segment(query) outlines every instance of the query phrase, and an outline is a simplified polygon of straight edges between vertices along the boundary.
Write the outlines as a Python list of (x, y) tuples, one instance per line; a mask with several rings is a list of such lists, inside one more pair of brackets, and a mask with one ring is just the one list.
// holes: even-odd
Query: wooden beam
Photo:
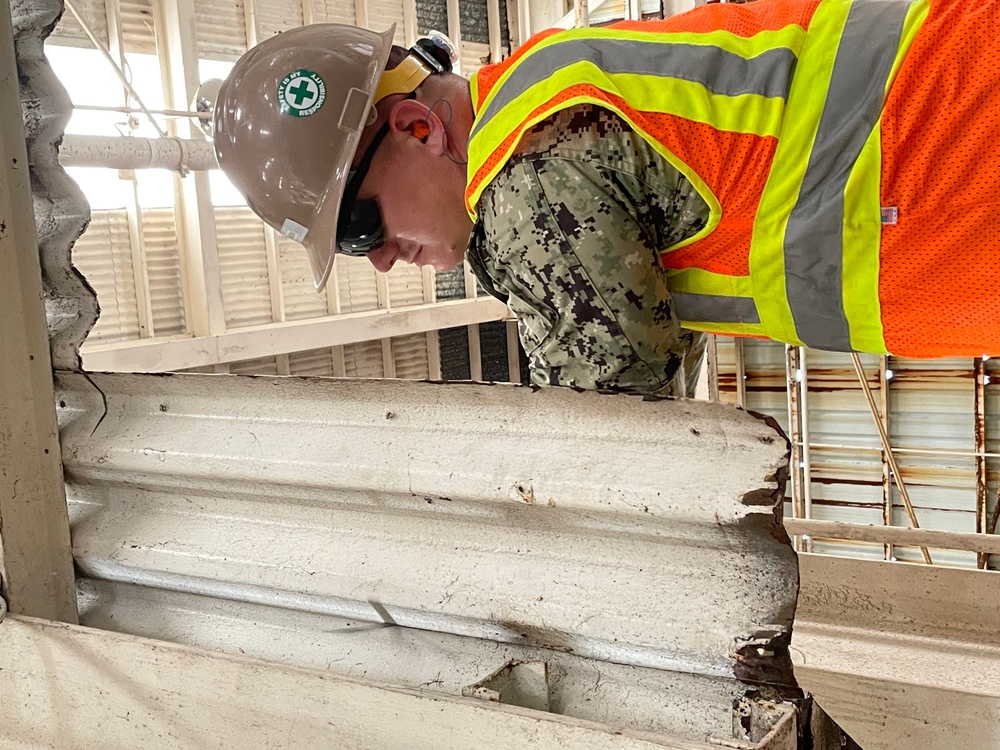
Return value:
[(76, 595), (55, 408), (52, 369), (38, 246), (35, 231), (28, 159), (22, 120), (10, 5), (0, 7), (0, 128), (0, 278), (5, 282), (0, 304), (0, 492), (0, 591), (13, 612), (72, 622), (77, 620)]
[(462, 325), (473, 325), (505, 318), (507, 307), (489, 296), (477, 299), (460, 300), (408, 307), (396, 310), (379, 310), (235, 329), (215, 336), (141, 340), (84, 346), (83, 355), (85, 369), (92, 371), (136, 372), (165, 372), (265, 357), (426, 332)]
[(794, 518), (784, 519), (785, 530), (791, 535), (806, 535), (814, 539), (844, 540), (870, 543), (967, 551), (990, 554), (1000, 554), (1000, 536), (992, 534), (944, 531), (829, 521)]

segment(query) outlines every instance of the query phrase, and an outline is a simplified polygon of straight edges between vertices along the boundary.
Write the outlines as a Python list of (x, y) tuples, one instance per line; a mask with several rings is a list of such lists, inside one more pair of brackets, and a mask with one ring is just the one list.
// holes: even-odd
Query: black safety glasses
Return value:
[(338, 218), (337, 241), (339, 252), (346, 255), (356, 257), (363, 257), (384, 244), (384, 234), (381, 216), (377, 201), (370, 199), (357, 199), (357, 194), (370, 168), (371, 161), (380, 144), (390, 130), (387, 122), (378, 132), (364, 154), (361, 161), (353, 172), (345, 189)]

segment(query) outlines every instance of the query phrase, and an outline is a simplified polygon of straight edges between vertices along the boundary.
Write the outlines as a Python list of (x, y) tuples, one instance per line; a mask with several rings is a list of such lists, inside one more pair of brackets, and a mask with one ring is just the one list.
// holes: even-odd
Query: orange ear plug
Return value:
[(430, 134), (431, 130), (427, 121), (422, 121), (414, 122), (412, 129), (413, 136), (417, 138), (422, 142), (425, 142)]

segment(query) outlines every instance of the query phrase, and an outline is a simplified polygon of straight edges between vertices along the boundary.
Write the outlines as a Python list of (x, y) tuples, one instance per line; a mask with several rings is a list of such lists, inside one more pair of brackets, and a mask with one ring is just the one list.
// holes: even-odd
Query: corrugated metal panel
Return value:
[(376, 281), (376, 271), (367, 259), (338, 255), (336, 259), (341, 311), (345, 313), (350, 312), (358, 312), (379, 309)]
[(94, 374), (92, 383), (82, 376), (58, 376), (61, 428), (76, 561), (84, 577), (303, 611), (571, 652), (582, 657), (690, 674), (782, 682), (775, 668), (789, 663), (782, 645), (789, 633), (798, 583), (793, 550), (772, 535), (775, 476), (786, 465), (786, 446), (763, 421), (723, 405), (685, 401), (653, 402), (559, 389), (442, 385), (404, 382)]
[(227, 329), (273, 322), (263, 224), (247, 207), (217, 207), (216, 212), (216, 231)]
[(273, 376), (277, 375), (277, 365), (274, 357), (269, 357), (239, 362), (230, 364), (229, 369), (230, 373), (234, 375), (264, 375)]
[(314, 281), (307, 254), (302, 245), (280, 237), (278, 243), (279, 266), (281, 275), (285, 315), (287, 320), (307, 319), (328, 315), (327, 291), (317, 292), (314, 285)]
[(216, 60), (237, 60), (247, 48), (246, 39), (246, 30), (242, 0), (199, 0), (195, 3), (198, 50), (199, 57)]
[(352, 25), (356, 24), (355, 0), (313, 0), (313, 8), (314, 18), (317, 23), (326, 22)]
[[(90, 48), (94, 46), (72, 13), (67, 8), (46, 43), (52, 44)], [(76, 0), (73, 5), (80, 13), (91, 29), (104, 43), (108, 42), (107, 16), (104, 0)]]
[(76, 242), (72, 250), (73, 262), (97, 293), (101, 309), (98, 321), (88, 337), (89, 342), (112, 342), (139, 338), (139, 323), (128, 220), (125, 210), (93, 211), (91, 222), (87, 230)]
[(319, 349), (289, 355), (289, 374), (293, 376), (333, 376), (333, 364), (332, 353), (330, 349)]
[(382, 346), (380, 341), (371, 341), (345, 346), (344, 350), (345, 372), (347, 377), (366, 378), (381, 378), (385, 376)]
[[(351, 619), (227, 601), (178, 592), (153, 592), (140, 586), (82, 579), (80, 589), (81, 622), (87, 626), (115, 632), (123, 632), (277, 662), (322, 670), (329, 676), (340, 675), (413, 688), (432, 686), (439, 697), (461, 695), (463, 690), (510, 661), (548, 663), (552, 703), (559, 714), (627, 729), (670, 733), (693, 738), (704, 736), (728, 737), (732, 723), (730, 706), (742, 691), (730, 681), (709, 678), (693, 679), (676, 673), (598, 662), (566, 653), (409, 628), (381, 628)], [(538, 749), (539, 738), (535, 736), (527, 747)], [(344, 637), (353, 632), (359, 637)]]
[(155, 336), (166, 336), (185, 333), (185, 324), (180, 263), (174, 213), (172, 209), (144, 209), (142, 213), (142, 229), (144, 241)]
[(407, 264), (397, 264), (387, 275), (390, 305), (393, 309), (422, 304), (425, 302), (423, 287), (423, 280), (420, 268)]
[(402, 0), (368, 0), (369, 28), (378, 31), (388, 30), (392, 24), (396, 24), (394, 43), (401, 46), (405, 45), (404, 17)]
[(296, 0), (256, 0), (257, 25), (258, 39), (262, 41), (278, 33), (303, 25), (303, 16), (302, 3)]
[(490, 48), (488, 44), (465, 41), (464, 38), (461, 43), (460, 51), (461, 57), (461, 70), (463, 76), (469, 78), (484, 65), (489, 63)]
[[(974, 378), (970, 359), (916, 360), (889, 358), (887, 365), (888, 434), (893, 447), (904, 451), (895, 455), (921, 528), (949, 531), (975, 532), (977, 510), (976, 459), (969, 455), (950, 455), (946, 452), (975, 453)], [(807, 351), (805, 377), (808, 381), (806, 420), (810, 449), (809, 464), (812, 519), (882, 525), (885, 505), (881, 444), (873, 419), (848, 354)], [(746, 407), (774, 416), (788, 435), (789, 408), (784, 344), (747, 340), (744, 344), (746, 368)], [(720, 395), (724, 401), (735, 403), (735, 347), (731, 339), (718, 337)], [(884, 557), (883, 544), (823, 540), (812, 542), (815, 552), (879, 559)], [(968, 552), (931, 550), (934, 563), (976, 566), (976, 555)], [(861, 358), (877, 401), (881, 401), (878, 357), (864, 354)], [(891, 484), (892, 524), (910, 526), (898, 488)], [(919, 549), (895, 547), (892, 555), (899, 560), (921, 561)], [(785, 511), (791, 517), (795, 511), (790, 504)]]
[(410, 336), (392, 338), (391, 345), (396, 377), (402, 379), (429, 379), (429, 368), (427, 344), (427, 337), (424, 333)]
[(127, 51), (145, 54), (156, 54), (156, 49), (152, 3), (151, 0), (120, 0), (120, 8), (123, 40)]
[[(590, 14), (591, 25), (600, 25), (625, 19), (627, 15), (627, 0), (607, 0)], [(662, 9), (660, 0), (641, 0), (640, 11), (644, 18), (660, 14)]]

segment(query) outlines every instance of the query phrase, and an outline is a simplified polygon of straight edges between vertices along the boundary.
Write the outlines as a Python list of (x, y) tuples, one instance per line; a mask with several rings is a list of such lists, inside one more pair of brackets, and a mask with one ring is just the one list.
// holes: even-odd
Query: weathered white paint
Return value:
[(553, 712), (621, 728), (654, 732), (698, 741), (732, 737), (732, 703), (746, 692), (746, 687), (730, 679), (619, 665), (582, 658), (568, 653), (411, 628), (398, 627), (290, 609), (84, 578), (81, 582), (81, 621), (84, 625), (297, 666), (326, 670), (333, 675), (457, 695), (510, 661), (547, 662)]
[[(40, 749), (227, 748), (231, 747), (366, 750), (463, 750), (476, 747), (522, 749), (641, 750), (646, 749), (709, 750), (716, 745), (594, 723), (530, 709), (331, 676), (328, 672), (291, 667), (96, 630), (10, 616), (0, 626), (0, 671), (0, 744), (7, 748)], [(787, 750), (787, 717), (770, 742), (732, 744), (735, 748)]]
[(834, 540), (845, 540), (882, 543), (900, 546), (924, 547), (1000, 554), (1000, 536), (974, 532), (969, 533), (866, 524), (804, 519), (784, 519), (784, 526), (789, 534), (795, 536), (805, 535), (815, 539)]
[(93, 378), (108, 400), (108, 413), (98, 426), (102, 398), (83, 377), (60, 378), (64, 452), (78, 566), (89, 576), (366, 620), (389, 619), (401, 625), (562, 650), (620, 663), (731, 676), (737, 644), (761, 630), (786, 630), (797, 589), (794, 555), (768, 533), (771, 507), (744, 505), (744, 497), (774, 492), (785, 457), (785, 442), (763, 422), (728, 407), (698, 402), (654, 402), (553, 389), (363, 381), (105, 376)]
[[(0, 6), (0, 278), (5, 286), (0, 298), (0, 521), (0, 585), (12, 611), (75, 622), (74, 582), (53, 398), (52, 371), (41, 274), (32, 205), (28, 156), (23, 126), (10, 4)], [(30, 47), (30, 33), (21, 33)]]
[(506, 305), (491, 297), (469, 300), (460, 300), (413, 306), (394, 310), (386, 309), (244, 327), (209, 336), (125, 341), (106, 344), (85, 345), (83, 349), (84, 368), (91, 371), (132, 372), (167, 372), (348, 344), (438, 330), (451, 326), (500, 320), (508, 315)]
[(1000, 636), (995, 625), (1000, 604), (996, 573), (807, 555), (800, 558), (802, 583), (792, 642), (796, 676), (803, 688), (866, 750), (887, 750), (906, 747), (936, 750), (1000, 747)]

